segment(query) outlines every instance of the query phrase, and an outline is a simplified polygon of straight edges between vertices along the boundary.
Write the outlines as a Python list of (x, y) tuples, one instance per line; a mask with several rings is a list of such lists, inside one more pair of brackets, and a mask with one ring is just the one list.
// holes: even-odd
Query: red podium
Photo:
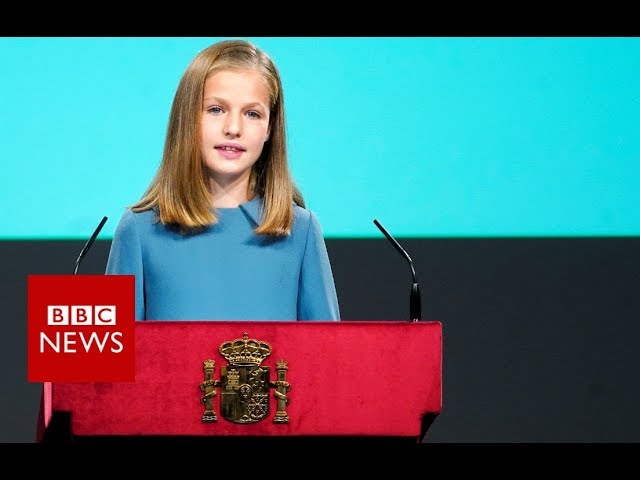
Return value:
[(351, 441), (355, 443), (379, 439), (419, 443), (442, 408), (442, 327), (440, 322), (231, 322), (165, 322), (136, 322), (136, 381), (129, 383), (44, 383), (38, 434), (39, 442), (189, 442), (292, 441)]

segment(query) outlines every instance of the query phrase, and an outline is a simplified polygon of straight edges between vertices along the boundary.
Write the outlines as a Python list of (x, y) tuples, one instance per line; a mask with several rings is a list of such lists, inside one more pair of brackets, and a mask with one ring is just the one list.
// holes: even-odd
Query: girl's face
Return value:
[(223, 186), (239, 180), (249, 179), (251, 169), (259, 157), (269, 134), (269, 91), (259, 74), (253, 70), (223, 70), (213, 74), (206, 80), (204, 88), (204, 97), (202, 109), (201, 152), (210, 177), (219, 185)]

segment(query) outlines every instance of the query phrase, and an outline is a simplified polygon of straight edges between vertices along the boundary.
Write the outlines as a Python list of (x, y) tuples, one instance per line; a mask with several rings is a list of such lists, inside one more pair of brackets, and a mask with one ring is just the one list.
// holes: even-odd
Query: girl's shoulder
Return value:
[(130, 208), (128, 206), (122, 214), (117, 227), (117, 231), (123, 232), (123, 233), (136, 232), (140, 233), (153, 226), (154, 223), (157, 223), (157, 214), (155, 209), (151, 209), (139, 212), (135, 212)]
[(154, 222), (157, 218), (157, 213), (155, 208), (150, 209), (143, 211), (138, 212), (134, 212), (131, 208), (127, 207), (123, 213), (120, 222), (127, 223), (132, 223), (141, 224), (150, 223)]
[(309, 224), (312, 215), (313, 215), (311, 211), (306, 208), (300, 206), (294, 202), (294, 229), (297, 225), (299, 227), (306, 228)]
[(311, 210), (302, 207), (294, 203), (294, 220), (293, 229), (298, 229), (308, 233), (311, 230), (315, 230), (322, 231), (317, 215)]

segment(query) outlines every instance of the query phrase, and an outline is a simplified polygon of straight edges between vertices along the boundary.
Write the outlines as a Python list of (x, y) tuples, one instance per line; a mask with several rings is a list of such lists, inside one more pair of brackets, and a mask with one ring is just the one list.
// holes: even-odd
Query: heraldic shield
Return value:
[(243, 338), (225, 342), (220, 345), (219, 352), (230, 364), (221, 367), (221, 380), (214, 380), (215, 360), (209, 359), (204, 361), (205, 380), (199, 385), (204, 394), (200, 401), (206, 406), (201, 421), (208, 423), (218, 421), (213, 406), (213, 398), (216, 394), (216, 387), (220, 387), (221, 414), (226, 420), (241, 424), (255, 423), (265, 418), (269, 412), (269, 403), (270, 388), (275, 388), (274, 395), (277, 402), (277, 410), (273, 420), (274, 423), (288, 423), (289, 419), (286, 409), (289, 399), (286, 394), (291, 387), (286, 380), (287, 362), (283, 360), (276, 362), (277, 380), (272, 382), (270, 378), (270, 367), (261, 365), (262, 361), (270, 355), (272, 350), (268, 343), (248, 338), (248, 333), (244, 332)]
[(253, 423), (261, 420), (267, 416), (269, 409), (269, 397), (270, 371), (269, 367), (232, 365), (221, 368), (221, 414), (225, 419), (238, 423)]

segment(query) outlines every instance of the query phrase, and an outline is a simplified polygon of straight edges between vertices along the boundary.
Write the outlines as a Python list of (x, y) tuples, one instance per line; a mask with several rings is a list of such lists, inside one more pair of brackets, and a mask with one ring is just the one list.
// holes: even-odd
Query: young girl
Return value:
[(163, 156), (158, 172), (140, 201), (125, 211), (116, 229), (106, 269), (106, 274), (134, 274), (136, 278), (136, 320), (339, 320), (339, 307), (328, 254), (317, 217), (309, 211), (289, 172), (286, 145), (284, 104), (281, 80), (276, 66), (266, 54), (247, 41), (227, 40), (210, 46), (196, 56), (186, 70), (178, 86), (171, 109)]

